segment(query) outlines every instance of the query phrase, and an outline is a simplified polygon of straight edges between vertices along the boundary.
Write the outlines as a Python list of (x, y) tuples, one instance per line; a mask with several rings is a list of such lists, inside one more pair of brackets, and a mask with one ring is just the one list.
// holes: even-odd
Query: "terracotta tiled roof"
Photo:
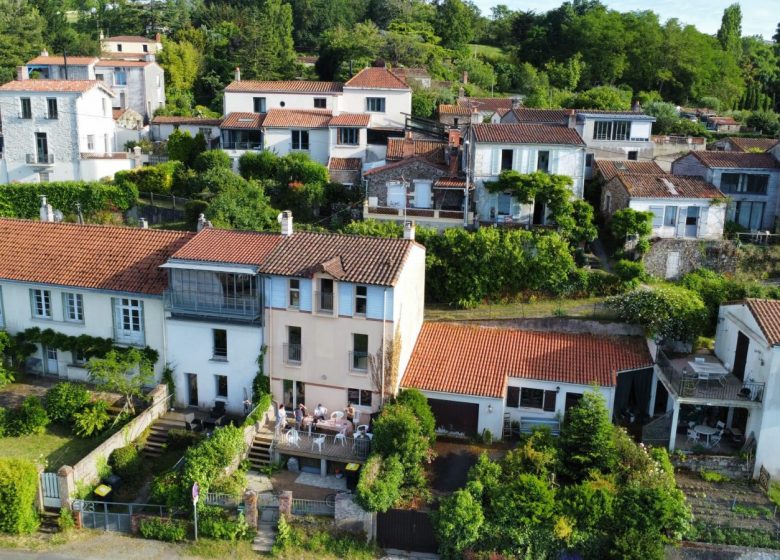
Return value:
[[(443, 162), (444, 153), (447, 143), (441, 141), (423, 140), (417, 139), (407, 140), (404, 138), (388, 138), (387, 144), (386, 161), (393, 161), (412, 156), (425, 156), (437, 160), (441, 159)], [(407, 149), (405, 150), (405, 143)]]
[(401, 385), (431, 391), (497, 398), (503, 398), (508, 377), (585, 385), (593, 383), (603, 386), (615, 386), (618, 372), (653, 366), (645, 340), (639, 337), (611, 337), (582, 334), (528, 331), (427, 322), (423, 325)]
[(711, 117), (707, 120), (712, 123), (718, 125), (737, 125), (739, 124), (734, 118), (730, 117)]
[(339, 82), (305, 81), (301, 80), (279, 81), (261, 81), (245, 80), (243, 81), (235, 81), (229, 84), (225, 89), (226, 92), (268, 92), (291, 93), (338, 93), (342, 92), (343, 84)]
[(328, 126), (366, 127), (368, 127), (370, 123), (370, 115), (363, 113), (344, 113), (332, 117)]
[(360, 171), (362, 164), (361, 158), (343, 158), (331, 157), (329, 161), (328, 167), (330, 170), (349, 171)]
[(570, 110), (564, 109), (541, 109), (520, 107), (511, 110), (515, 117), (517, 123), (541, 123), (558, 124), (567, 125), (568, 121)]
[(282, 240), (282, 235), (274, 233), (224, 230), (207, 228), (202, 230), (189, 242), (174, 254), (171, 258), (180, 260), (218, 262), (259, 266)]
[(775, 345), (780, 344), (780, 300), (752, 299), (746, 299), (744, 303), (746, 304), (753, 315), (770, 345)]
[(166, 286), (167, 275), (159, 266), (193, 237), (192, 233), (135, 228), (88, 225), (44, 223), (30, 221), (0, 219), (0, 278), (19, 281), (146, 294), (161, 294)]
[(264, 122), (266, 115), (264, 114), (239, 112), (233, 112), (225, 116), (221, 121), (220, 128), (227, 129), (260, 129)]
[(765, 138), (753, 138), (729, 137), (728, 140), (738, 151), (747, 152), (753, 149), (759, 149), (765, 152), (768, 151), (780, 142), (780, 140)]
[(274, 109), (270, 109), (266, 115), (263, 123), (263, 127), (280, 128), (300, 127), (305, 128), (320, 128), (327, 127), (331, 119), (331, 110), (322, 110)]
[(435, 188), (440, 188), (444, 189), (448, 188), (455, 189), (464, 189), (466, 185), (465, 179), (457, 177), (440, 177), (434, 181), (433, 186)]
[(394, 74), (386, 68), (378, 67), (369, 67), (362, 70), (343, 85), (346, 87), (356, 88), (383, 89), (404, 89), (408, 91), (409, 87), (404, 80)]
[(364, 176), (368, 176), (377, 173), (409, 165), (416, 162), (421, 163), (440, 170), (449, 172), (449, 169), (442, 163), (438, 163), (432, 160), (432, 158), (421, 156), (415, 156), (394, 161), (390, 161), (386, 164), (382, 166), (370, 168), (363, 173)]
[(101, 59), (96, 65), (98, 67), (144, 67), (157, 63), (154, 61), (135, 60), (117, 59), (105, 60)]
[(677, 176), (669, 174), (657, 175), (649, 175), (626, 173), (618, 173), (614, 179), (622, 183), (632, 198), (724, 198), (723, 194), (711, 184), (698, 177)]
[(401, 269), (414, 242), (406, 239), (369, 237), (337, 234), (302, 232), (297, 232), (289, 237), (284, 237), (274, 250), (264, 261), (260, 268), (263, 273), (288, 276), (309, 277), (317, 271), (327, 270), (339, 281), (391, 286), (397, 282)]
[(472, 126), (477, 142), (496, 143), (543, 144), (585, 145), (583, 140), (575, 129), (562, 126), (539, 124), (500, 123), (502, 124), (479, 124)]
[(152, 44), (156, 42), (155, 40), (140, 36), (121, 35), (117, 36), (109, 37), (102, 40), (109, 42), (116, 42), (120, 41), (122, 42), (126, 42), (147, 43)]
[[(64, 56), (45, 56), (41, 55), (41, 56), (36, 57), (27, 62), (28, 65), (64, 65)], [(95, 57), (69, 56), (67, 60), (68, 65), (87, 65), (98, 62), (99, 58)]]
[(0, 91), (25, 92), (68, 92), (83, 93), (88, 91), (95, 87), (99, 87), (108, 92), (104, 85), (100, 81), (88, 80), (58, 80), (33, 79), (29, 80), (15, 80), (4, 84), (0, 87)]
[(438, 108), (439, 115), (449, 114), (463, 116), (470, 116), (472, 113), (471, 109), (468, 107), (455, 104), (440, 104)]
[(513, 104), (513, 98), (480, 98), (469, 97), (465, 98), (459, 98), (456, 104), (473, 109), (475, 108), (481, 112), (497, 112), (498, 109), (511, 109)]
[(597, 169), (606, 182), (619, 173), (628, 173), (652, 175), (663, 175), (667, 173), (653, 161), (608, 160), (596, 160), (595, 163)]
[(780, 169), (780, 163), (770, 153), (754, 153), (732, 152), (708, 151), (693, 151), (678, 158), (675, 162), (689, 155), (693, 156), (700, 160), (704, 165), (711, 168)]
[(186, 117), (180, 116), (155, 116), (152, 120), (152, 124), (187, 124), (209, 126), (219, 126), (222, 122), (221, 118)]
[(126, 109), (124, 108), (112, 108), (112, 115), (114, 120), (118, 120), (125, 113)]

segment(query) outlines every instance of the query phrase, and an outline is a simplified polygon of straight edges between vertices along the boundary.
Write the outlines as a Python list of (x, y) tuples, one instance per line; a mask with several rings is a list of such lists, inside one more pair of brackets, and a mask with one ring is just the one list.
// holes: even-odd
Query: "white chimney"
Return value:
[(29, 80), (29, 74), (28, 67), (24, 65), (16, 66), (16, 80), (18, 81)]
[(281, 230), (281, 234), (284, 236), (293, 236), (293, 217), (291, 211), (285, 210), (280, 214)]
[(411, 240), (415, 240), (415, 225), (413, 221), (406, 221), (404, 224), (404, 231), (403, 235), (404, 239)]
[(576, 128), (577, 116), (576, 110), (574, 109), (570, 109), (568, 115), (567, 124), (568, 128), (572, 128), (572, 129)]
[(47, 204), (47, 200), (46, 196), (41, 195), (41, 205), (39, 214), (41, 222), (54, 222), (54, 214), (53, 209), (51, 205)]
[(148, 222), (146, 218), (140, 218), (139, 221), (139, 227), (142, 229), (148, 229)]
[(199, 232), (204, 229), (207, 228), (211, 227), (211, 223), (205, 219), (205, 216), (202, 212), (199, 216), (197, 223), (197, 231)]
[(44, 57), (48, 57), (49, 55), (48, 51), (45, 49), (41, 51), (40, 56)]
[(236, 67), (234, 73), (234, 81), (240, 82), (241, 80), (241, 74), (240, 67)]

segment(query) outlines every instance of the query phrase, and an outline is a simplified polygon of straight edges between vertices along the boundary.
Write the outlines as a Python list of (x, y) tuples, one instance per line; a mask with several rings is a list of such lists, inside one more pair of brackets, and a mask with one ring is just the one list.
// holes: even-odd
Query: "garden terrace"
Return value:
[[(336, 440), (336, 436), (327, 434), (299, 432), (297, 443), (289, 435), (289, 431), (274, 437), (274, 450), (281, 454), (301, 457), (322, 458), (347, 462), (364, 463), (370, 451), (370, 441), (366, 438), (359, 438), (347, 437), (342, 440)], [(325, 437), (320, 447), (314, 440)]]

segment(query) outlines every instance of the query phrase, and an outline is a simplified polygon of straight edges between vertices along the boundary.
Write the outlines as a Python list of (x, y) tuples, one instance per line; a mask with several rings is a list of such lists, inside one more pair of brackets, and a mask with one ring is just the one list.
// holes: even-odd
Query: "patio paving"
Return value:
[(312, 486), (320, 488), (326, 488), (335, 491), (346, 490), (346, 478), (337, 478), (331, 475), (323, 477), (324, 476), (303, 472), (298, 475), (295, 481), (296, 484)]

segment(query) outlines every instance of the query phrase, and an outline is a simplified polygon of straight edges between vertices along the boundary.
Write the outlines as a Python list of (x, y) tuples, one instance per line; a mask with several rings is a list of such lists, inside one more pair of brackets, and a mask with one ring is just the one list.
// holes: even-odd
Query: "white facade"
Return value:
[(101, 60), (95, 67), (95, 79), (100, 80), (114, 92), (113, 108), (131, 108), (149, 120), (153, 117), (154, 112), (165, 105), (165, 94), (164, 71), (154, 60), (142, 61)]
[[(371, 117), (371, 127), (403, 128), (405, 124), (405, 115), (411, 115), (411, 90), (374, 88), (362, 88), (350, 87), (345, 85), (342, 98), (339, 103), (339, 110), (344, 112), (359, 113), (369, 113)], [(377, 105), (384, 106), (382, 110), (376, 109)], [(383, 100), (377, 102), (371, 100)]]
[(326, 109), (333, 111), (346, 111), (346, 109), (340, 109), (341, 92), (260, 91), (255, 92), (237, 91), (224, 91), (224, 114), (227, 115), (233, 112), (242, 112), (246, 113), (257, 112), (256, 108), (260, 103), (266, 113), (269, 109), (301, 109), (305, 110)]
[(101, 37), (101, 48), (102, 52), (109, 54), (130, 55), (145, 56), (143, 55), (159, 53), (163, 47), (158, 33), (154, 40), (138, 36), (118, 36), (105, 38)]
[(179, 130), (189, 132), (190, 136), (195, 137), (198, 133), (202, 133), (207, 141), (212, 141), (220, 138), (220, 133), (219, 124), (213, 122), (205, 123), (190, 122), (178, 123), (157, 122), (152, 121), (150, 128), (151, 139), (155, 141), (165, 141), (175, 130)]
[(716, 199), (722, 202), (714, 205), (712, 199), (694, 198), (690, 199), (668, 198), (663, 199), (637, 198), (631, 198), (628, 207), (637, 211), (648, 211), (654, 213), (652, 236), (663, 238), (684, 238), (717, 239), (722, 238), (726, 217), (726, 204), (724, 199)]
[(311, 159), (323, 165), (327, 165), (330, 156), (329, 129), (325, 128), (309, 128), (298, 127), (289, 129), (283, 128), (265, 128), (263, 136), (264, 149), (272, 151), (278, 155), (283, 156), (293, 152), (300, 151), (307, 153)]

